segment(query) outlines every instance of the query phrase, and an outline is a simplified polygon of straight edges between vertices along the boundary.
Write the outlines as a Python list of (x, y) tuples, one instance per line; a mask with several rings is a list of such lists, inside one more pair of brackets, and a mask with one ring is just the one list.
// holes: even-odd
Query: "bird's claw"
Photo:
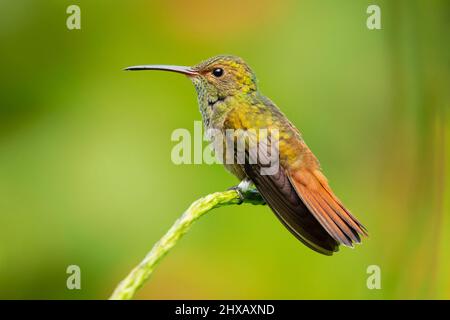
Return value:
[(228, 190), (233, 190), (237, 192), (240, 200), (238, 204), (239, 205), (243, 203), (245, 199), (244, 195), (243, 195), (242, 191), (239, 186), (240, 185), (238, 185), (228, 188)]
[(244, 194), (248, 192), (251, 188), (252, 183), (251, 181), (247, 179), (243, 179), (239, 184), (228, 189), (229, 190), (234, 190), (238, 193), (240, 200), (239, 205), (243, 203), (245, 199), (245, 198)]

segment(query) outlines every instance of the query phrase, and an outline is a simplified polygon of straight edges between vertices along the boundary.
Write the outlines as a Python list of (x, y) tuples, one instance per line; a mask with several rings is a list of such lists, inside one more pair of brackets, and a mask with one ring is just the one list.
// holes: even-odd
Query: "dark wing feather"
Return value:
[(257, 164), (244, 164), (244, 171), (253, 182), (260, 193), (269, 206), (287, 229), (303, 243), (310, 248), (320, 253), (327, 255), (331, 255), (338, 250), (338, 242), (332, 238), (311, 213), (298, 196), (288, 177), (282, 168), (280, 167), (277, 173), (272, 175), (261, 175), (261, 167)]

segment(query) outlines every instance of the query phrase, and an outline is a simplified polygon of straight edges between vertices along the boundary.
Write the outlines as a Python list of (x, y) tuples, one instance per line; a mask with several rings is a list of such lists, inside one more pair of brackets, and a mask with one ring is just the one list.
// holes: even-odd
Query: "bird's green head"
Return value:
[(248, 65), (244, 61), (242, 58), (234, 56), (217, 56), (195, 65), (192, 69), (197, 71), (198, 75), (191, 78), (198, 90), (205, 90), (212, 95), (216, 95), (221, 98), (238, 94), (245, 94), (257, 90), (256, 79), (255, 75)]

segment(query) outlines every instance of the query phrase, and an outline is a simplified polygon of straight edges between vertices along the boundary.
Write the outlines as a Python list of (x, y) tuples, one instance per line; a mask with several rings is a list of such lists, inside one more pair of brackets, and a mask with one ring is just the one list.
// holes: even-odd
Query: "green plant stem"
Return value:
[(254, 188), (242, 193), (243, 200), (236, 190), (231, 190), (210, 194), (194, 202), (173, 225), (165, 235), (155, 244), (151, 250), (145, 257), (128, 275), (125, 279), (120, 282), (110, 298), (110, 300), (127, 300), (132, 299), (137, 291), (150, 277), (159, 261), (174, 247), (182, 236), (187, 233), (194, 222), (212, 209), (224, 206), (244, 203), (259, 204), (264, 204), (264, 201)]

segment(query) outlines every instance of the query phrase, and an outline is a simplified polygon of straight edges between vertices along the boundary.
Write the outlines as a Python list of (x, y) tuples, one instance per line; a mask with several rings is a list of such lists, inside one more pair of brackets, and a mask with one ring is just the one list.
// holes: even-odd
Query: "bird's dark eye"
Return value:
[(223, 75), (224, 71), (222, 68), (217, 68), (213, 70), (212, 73), (215, 77), (221, 77)]

